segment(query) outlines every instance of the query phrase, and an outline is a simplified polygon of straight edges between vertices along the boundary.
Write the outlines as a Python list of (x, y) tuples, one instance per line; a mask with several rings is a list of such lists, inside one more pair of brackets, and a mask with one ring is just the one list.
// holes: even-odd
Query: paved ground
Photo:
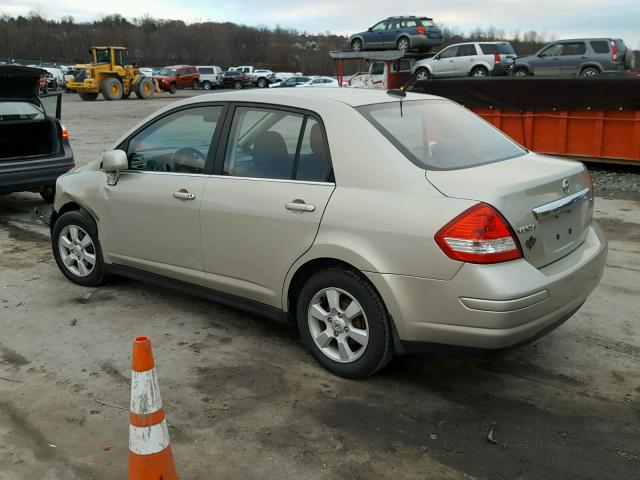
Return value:
[[(552, 335), (517, 351), (497, 357), (413, 356), (395, 359), (383, 372), (365, 381), (347, 381), (329, 375), (312, 361), (291, 328), (225, 307), (136, 282), (117, 280), (95, 291), (66, 282), (51, 258), (47, 228), (34, 223), (30, 211), (43, 203), (33, 194), (14, 194), (0, 199), (0, 479), (125, 479), (126, 469), (131, 338), (144, 333), (152, 336), (177, 467), (183, 479), (225, 478), (386, 479), (410, 478), (567, 479), (638, 479), (640, 458), (640, 197), (597, 199), (596, 214), (611, 240), (604, 280), (577, 315)], [(175, 98), (83, 103), (66, 96), (65, 118), (79, 162), (85, 162), (140, 118)], [(492, 428), (495, 444), (486, 440)]]

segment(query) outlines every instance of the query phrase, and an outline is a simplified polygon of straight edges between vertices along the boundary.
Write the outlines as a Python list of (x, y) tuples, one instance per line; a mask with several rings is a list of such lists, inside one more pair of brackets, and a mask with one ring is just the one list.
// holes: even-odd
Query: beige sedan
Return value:
[(178, 102), (147, 118), (117, 141), (102, 157), (59, 178), (52, 220), (53, 254), (63, 274), (75, 283), (95, 287), (114, 274), (162, 284), (269, 317), (296, 322), (305, 345), (318, 362), (336, 374), (352, 378), (370, 375), (384, 366), (392, 357), (433, 343), (495, 350), (526, 342), (554, 328), (575, 313), (601, 279), (607, 249), (605, 237), (592, 219), (593, 191), (588, 172), (581, 163), (532, 154), (453, 101), (410, 93), (402, 101), (381, 91), (346, 89), (278, 89), (204, 95)]

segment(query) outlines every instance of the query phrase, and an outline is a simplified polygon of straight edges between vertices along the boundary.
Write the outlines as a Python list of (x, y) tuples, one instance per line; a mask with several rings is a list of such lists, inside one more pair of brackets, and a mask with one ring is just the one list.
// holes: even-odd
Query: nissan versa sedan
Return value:
[(496, 350), (524, 343), (549, 331), (576, 313), (601, 278), (607, 250), (606, 239), (592, 217), (594, 196), (590, 176), (581, 163), (531, 153), (458, 104), (438, 97), (409, 93), (404, 98), (373, 90), (337, 89), (274, 89), (198, 96), (168, 106), (124, 134), (102, 157), (59, 178), (51, 225), (53, 253), (63, 275), (79, 285), (98, 286), (114, 274), (152, 282), (270, 317), (295, 321), (305, 346), (320, 364), (337, 375), (354, 378), (374, 374), (395, 355), (413, 351), (428, 343)]

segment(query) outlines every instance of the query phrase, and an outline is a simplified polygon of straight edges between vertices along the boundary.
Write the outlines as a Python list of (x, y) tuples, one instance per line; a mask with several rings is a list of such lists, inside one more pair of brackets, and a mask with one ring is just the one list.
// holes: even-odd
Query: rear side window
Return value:
[(584, 55), (586, 52), (586, 45), (582, 42), (573, 42), (569, 43), (564, 43), (561, 56)]
[(436, 170), (448, 170), (466, 168), (509, 159), (524, 155), (528, 152), (484, 121), (464, 108), (452, 102), (436, 100), (404, 102), (401, 116), (399, 102), (369, 105), (357, 109), (390, 141), (411, 161), (422, 168)]
[(515, 51), (509, 43), (491, 44), (484, 43), (479, 45), (484, 55), (505, 54), (515, 54)]
[(476, 51), (475, 45), (471, 44), (467, 44), (463, 45), (459, 45), (456, 57), (474, 56), (477, 54)]
[(600, 41), (591, 41), (590, 44), (595, 53), (600, 54), (605, 54), (609, 53), (609, 42), (604, 40)]
[(427, 27), (435, 27), (435, 23), (429, 18), (422, 18), (419, 20), (422, 26)]

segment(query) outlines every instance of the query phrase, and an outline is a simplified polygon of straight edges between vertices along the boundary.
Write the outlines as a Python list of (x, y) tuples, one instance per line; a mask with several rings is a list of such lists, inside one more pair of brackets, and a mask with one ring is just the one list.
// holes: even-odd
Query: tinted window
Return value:
[(214, 72), (213, 68), (205, 68), (201, 67), (197, 69), (200, 74), (205, 74), (205, 75), (209, 74), (213, 74)]
[(457, 52), (456, 56), (459, 57), (469, 56), (473, 56), (477, 55), (475, 45), (471, 44), (466, 44), (468, 45), (460, 45)]
[(563, 44), (562, 56), (580, 55), (584, 55), (586, 52), (586, 46), (584, 42), (573, 42), (571, 43), (567, 43)]
[(428, 169), (458, 169), (495, 162), (523, 155), (527, 152), (487, 123), (464, 108), (451, 102), (427, 100), (404, 102), (402, 117), (398, 102), (370, 105), (357, 108), (363, 115), (408, 158), (418, 165)]
[(384, 70), (385, 64), (384, 62), (374, 62), (371, 68), (371, 75), (380, 75), (384, 74)]
[(234, 117), (225, 155), (223, 174), (227, 175), (257, 178), (292, 179), (294, 164), (304, 116), (282, 111), (258, 108), (238, 107), (235, 111)]
[(501, 43), (499, 44), (480, 44), (481, 51), (486, 55), (503, 54), (515, 54), (515, 52), (510, 44), (506, 43)]
[(458, 46), (452, 46), (444, 50), (439, 54), (439, 58), (445, 59), (447, 58), (451, 58), (456, 56), (458, 50)]
[(372, 27), (372, 31), (381, 31), (386, 29), (386, 24), (385, 22), (381, 22)]
[(406, 20), (402, 22), (402, 27), (405, 28), (410, 28), (415, 27), (417, 26), (417, 22), (414, 20)]
[(435, 23), (431, 20), (433, 19), (425, 18), (421, 18), (420, 21), (421, 25), (425, 27), (435, 27)]
[(541, 52), (541, 56), (547, 57), (550, 56), (560, 56), (563, 50), (563, 44), (554, 44), (547, 48)]
[(303, 136), (298, 163), (294, 173), (294, 178), (298, 180), (313, 181), (318, 181), (320, 182), (329, 180), (331, 172), (331, 165), (329, 155), (327, 150), (322, 127), (315, 119), (308, 116)]
[(0, 121), (38, 120), (44, 119), (45, 117), (44, 113), (34, 105), (28, 102), (6, 102), (0, 101)]
[(604, 40), (602, 41), (591, 41), (590, 44), (595, 53), (600, 54), (605, 54), (609, 53), (609, 42), (608, 42)]
[(146, 128), (131, 138), (128, 148), (129, 168), (133, 170), (174, 172), (185, 173), (203, 173), (215, 130), (222, 110), (220, 106), (209, 106), (186, 109), (176, 112), (164, 117)]

